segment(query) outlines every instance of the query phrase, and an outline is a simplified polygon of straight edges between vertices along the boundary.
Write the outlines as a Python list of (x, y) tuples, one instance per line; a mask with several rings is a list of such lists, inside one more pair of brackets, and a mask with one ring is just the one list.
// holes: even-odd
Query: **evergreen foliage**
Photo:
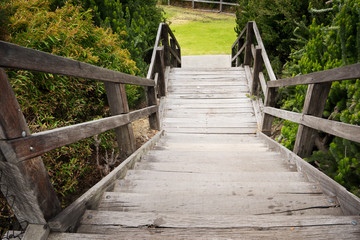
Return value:
[[(106, 68), (131, 74), (140, 73), (135, 63), (130, 57), (129, 51), (123, 48), (124, 42), (119, 35), (111, 30), (95, 26), (93, 23), (91, 10), (86, 10), (69, 2), (51, 12), (49, 0), (17, 0), (0, 4), (0, 9), (9, 15), (7, 30), (10, 34), (7, 40), (13, 43), (77, 60)], [(103, 83), (101, 82), (49, 74), (36, 73), (27, 71), (7, 71), (18, 100), (32, 132), (42, 131), (91, 120), (109, 115)], [(87, 139), (70, 145), (44, 155), (43, 158), (56, 191), (63, 196), (78, 189), (86, 171), (95, 172), (97, 168), (86, 163), (91, 160), (93, 139)], [(104, 139), (114, 139), (114, 134), (110, 132), (102, 135), (102, 149), (113, 149), (111, 142)], [(134, 93), (133, 98), (138, 97)]]
[[(130, 51), (132, 59), (134, 59), (143, 76), (147, 76), (146, 75), (148, 65), (145, 60), (151, 55), (159, 24), (164, 20), (163, 18), (161, 9), (156, 7), (157, 0), (76, 0), (72, 0), (73, 3), (81, 6), (85, 9), (92, 9), (93, 18), (97, 26), (100, 26), (104, 28), (111, 28), (113, 32), (118, 33), (123, 41), (124, 47)], [(53, 0), (52, 8), (56, 8), (62, 5), (69, 0)]]
[[(252, 0), (242, 0), (240, 9), (237, 15), (238, 33), (249, 20), (255, 20), (259, 26), (271, 62), (275, 64), (278, 72), (283, 68), (275, 63), (285, 64), (281, 75), (286, 77), (309, 73), (338, 67), (359, 62), (360, 58), (360, 0), (336, 0), (325, 6), (322, 1), (312, 1), (276, 0), (272, 1)], [(322, 133), (319, 133), (319, 139), (326, 151), (316, 151), (308, 160), (331, 176), (337, 181), (345, 186), (355, 194), (360, 195), (360, 144)], [(360, 80), (333, 82), (323, 116), (324, 118), (353, 124), (360, 125)], [(302, 112), (307, 86), (300, 85), (280, 89), (279, 105), (284, 109), (296, 112)], [(290, 149), (293, 149), (297, 132), (297, 124), (288, 121), (284, 121), (281, 133), (277, 140)]]
[(323, 6), (324, 1), (318, 0), (248, 0), (240, 0), (239, 3), (240, 6), (236, 14), (237, 19), (236, 20), (237, 26), (235, 29), (238, 35), (240, 33), (248, 21), (256, 21), (258, 27), (261, 33), (262, 39), (272, 64), (274, 70), (277, 75), (281, 74), (283, 66), (288, 59), (288, 56), (292, 46), (296, 45), (296, 42), (292, 41), (294, 29), (299, 26), (299, 22), (303, 22), (306, 24), (312, 21), (312, 15), (308, 10), (309, 5), (319, 8)]

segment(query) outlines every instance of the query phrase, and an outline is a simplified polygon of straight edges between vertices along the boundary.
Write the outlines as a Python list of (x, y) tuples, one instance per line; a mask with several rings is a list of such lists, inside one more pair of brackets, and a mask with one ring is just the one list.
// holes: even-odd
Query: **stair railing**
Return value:
[[(6, 192), (5, 196), (10, 196), (9, 202), (13, 203), (13, 211), (20, 222), (35, 224), (45, 224), (51, 219), (56, 222), (55, 230), (62, 231), (71, 230), (90, 202), (96, 202), (100, 192), (105, 190), (108, 186), (97, 187), (97, 196), (91, 193), (76, 201), (62, 212), (60, 203), (51, 184), (50, 179), (40, 156), (45, 153), (61, 147), (104, 132), (115, 128), (119, 149), (129, 156), (135, 151), (135, 140), (131, 124), (135, 120), (149, 116), (150, 128), (155, 129), (160, 129), (159, 119), (157, 87), (159, 90), (159, 96), (164, 96), (164, 72), (165, 66), (181, 66), (180, 46), (167, 24), (161, 23), (159, 28), (147, 78), (144, 78), (110, 70), (74, 60), (0, 41), (0, 159), (1, 191)], [(1, 68), (19, 69), (95, 80), (104, 82), (110, 109), (113, 116), (91, 121), (32, 134), (29, 129), (5, 71)], [(137, 85), (146, 87), (147, 107), (130, 113), (125, 90), (125, 84)]]
[[(348, 124), (321, 118), (323, 113), (330, 89), (333, 81), (338, 81), (356, 79), (360, 78), (360, 63), (350, 65), (337, 68), (279, 80), (277, 80), (273, 71), (264, 46), (258, 29), (255, 22), (248, 22), (232, 46), (232, 57), (231, 61), (234, 68), (243, 64), (248, 77), (250, 89), (250, 94), (260, 97), (259, 87), (261, 87), (264, 98), (264, 106), (261, 111), (262, 115), (262, 119), (260, 129), (265, 135), (270, 135), (274, 117), (277, 117), (300, 124), (299, 126), (295, 144), (293, 151), (301, 157), (306, 157), (310, 155), (314, 145), (316, 131), (320, 131), (360, 143), (360, 126)], [(275, 108), (278, 88), (305, 84), (309, 85), (307, 91), (302, 114)], [(266, 81), (262, 71), (264, 65), (270, 80)]]

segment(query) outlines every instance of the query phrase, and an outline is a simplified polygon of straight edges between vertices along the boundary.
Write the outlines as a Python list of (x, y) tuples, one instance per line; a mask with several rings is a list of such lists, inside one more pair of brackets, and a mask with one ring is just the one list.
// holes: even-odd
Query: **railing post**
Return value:
[[(174, 52), (177, 52), (175, 40), (171, 38), (170, 41), (170, 46), (173, 51), (174, 49)], [(177, 62), (178, 64), (176, 57), (172, 56), (171, 59), (171, 66), (173, 67), (177, 67)]]
[[(331, 83), (321, 83), (319, 84), (309, 84), (304, 104), (303, 110), (303, 114), (308, 115), (316, 116), (317, 117), (321, 117), (323, 113), (325, 106), (331, 87)], [(295, 153), (301, 157), (307, 157), (311, 155), (315, 140), (317, 130), (310, 128), (300, 124), (299, 126), (293, 151)]]
[(165, 52), (165, 48), (161, 48), (156, 50), (155, 68), (155, 72), (159, 73), (158, 74), (158, 79), (157, 83), (159, 91), (159, 96), (161, 97), (166, 96), (165, 74), (164, 57)]
[(261, 53), (262, 51), (261, 47), (257, 46), (256, 47), (255, 52), (254, 65), (252, 79), (252, 83), (250, 91), (251, 96), (252, 95), (257, 95), (256, 93), (259, 83), (259, 74), (261, 71), (261, 69), (263, 62)]
[[(30, 135), (30, 131), (27, 125), (21, 110), (6, 74), (4, 70), (0, 68), (0, 162), (0, 172), (1, 190), (7, 198), (8, 203), (12, 205), (12, 209), (20, 222), (25, 222), (36, 224), (46, 224), (46, 221), (53, 217), (61, 211), (61, 206), (51, 183), (46, 169), (40, 156), (23, 162), (18, 160), (16, 154), (7, 142), (9, 140), (26, 137)], [(23, 149), (27, 151), (32, 151), (31, 146), (30, 149)]]
[[(156, 86), (152, 87), (147, 87), (146, 90), (147, 97), (146, 98), (148, 107), (149, 106), (158, 105), (157, 99), (157, 95)], [(160, 130), (160, 124), (159, 113), (157, 110), (156, 112), (150, 115), (149, 116), (149, 122), (150, 128), (156, 130)], [(155, 74), (154, 80), (156, 84), (158, 80), (158, 74)]]
[[(111, 115), (117, 115), (130, 112), (129, 111), (128, 103), (126, 94), (125, 85), (116, 83), (109, 82), (105, 82), (105, 87), (107, 95), (108, 102), (110, 107)], [(125, 153), (126, 155), (130, 155), (136, 150), (135, 141), (134, 135), (131, 123), (128, 124), (117, 128), (116, 127), (115, 131), (117, 138), (119, 149), (120, 151)]]
[(194, 9), (195, 8), (195, 4), (194, 0), (192, 0), (192, 8)]
[(220, 7), (219, 12), (221, 13), (223, 10), (223, 3), (222, 5), (223, 0), (220, 0)]
[[(242, 43), (242, 39), (239, 39), (237, 46), (237, 52), (239, 52), (242, 46), (241, 41)], [(236, 59), (235, 63), (237, 68), (239, 65), (240, 67), (240, 54)]]
[[(263, 133), (269, 136), (271, 135), (271, 130), (273, 122), (273, 116), (268, 114), (264, 113), (262, 121), (261, 130)], [(264, 105), (267, 107), (275, 107), (276, 101), (276, 95), (277, 93), (276, 88), (272, 88), (268, 87), (267, 90), (265, 97), (265, 101)]]
[(253, 22), (248, 22), (247, 25), (246, 45), (245, 50), (244, 65), (250, 65), (251, 63), (251, 58), (252, 54), (251, 49), (251, 44), (253, 44), (254, 33), (253, 28)]
[(167, 28), (169, 28), (167, 24), (163, 24), (162, 27), (161, 35), (162, 39), (162, 44), (164, 48), (164, 55), (163, 53), (164, 58), (164, 62), (165, 66), (170, 66), (170, 52), (169, 47), (170, 49), (169, 42), (169, 33), (168, 35), (169, 29)]

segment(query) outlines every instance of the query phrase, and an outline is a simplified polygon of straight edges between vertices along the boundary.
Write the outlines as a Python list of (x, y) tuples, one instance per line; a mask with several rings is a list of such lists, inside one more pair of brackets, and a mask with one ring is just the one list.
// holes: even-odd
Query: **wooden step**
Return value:
[(297, 172), (261, 172), (223, 173), (198, 173), (182, 172), (162, 171), (140, 170), (128, 170), (126, 178), (128, 180), (144, 180), (165, 181), (169, 181), (170, 178), (173, 181), (205, 182), (305, 182), (308, 180), (304, 174)]
[(260, 197), (268, 196), (271, 194), (322, 194), (322, 191), (319, 185), (315, 183), (303, 182), (224, 182), (202, 181), (197, 182), (191, 181), (172, 181), (126, 180), (117, 180), (113, 192), (140, 193), (148, 193), (159, 194), (166, 192), (169, 194), (192, 193), (195, 195), (209, 194), (215, 192), (220, 194), (229, 195), (248, 196), (257, 197), (262, 196)]
[(348, 223), (348, 218), (345, 225), (341, 223), (327, 224), (310, 226), (292, 226), (264, 228), (253, 227), (235, 228), (159, 228), (149, 225), (144, 227), (136, 228), (123, 227), (118, 225), (81, 225), (78, 231), (81, 233), (51, 233), (48, 240), (61, 240), (65, 239), (70, 240), (81, 239), (114, 240), (137, 239), (148, 239), (152, 240), (173, 239), (193, 239), (197, 240), (210, 239), (261, 239), (274, 240), (303, 239), (330, 240), (346, 239), (353, 240), (360, 239), (359, 228)]
[(114, 211), (137, 212), (175, 213), (192, 214), (210, 214), (243, 215), (335, 215), (342, 215), (342, 212), (335, 198), (325, 196), (321, 195), (305, 194), (296, 195), (292, 194), (271, 194), (264, 197), (244, 196), (240, 196), (232, 194), (226, 195), (214, 192), (202, 195), (184, 194), (185, 193), (175, 194), (169, 194), (165, 192), (161, 194), (143, 193), (129, 193), (107, 192), (102, 198), (98, 207), (98, 211)]
[(100, 225), (104, 226), (109, 225), (116, 225), (131, 228), (145, 227), (176, 228), (184, 228), (188, 229), (205, 228), (221, 229), (232, 228), (262, 228), (263, 230), (271, 228), (296, 228), (322, 226), (350, 226), (359, 234), (360, 226), (359, 228), (360, 217), (358, 216), (300, 216), (294, 215), (290, 216), (272, 215), (263, 215), (255, 216), (247, 215), (243, 216), (229, 215), (208, 215), (186, 214), (160, 214), (154, 213), (116, 212), (87, 210), (84, 215), (81, 221), (81, 225)]

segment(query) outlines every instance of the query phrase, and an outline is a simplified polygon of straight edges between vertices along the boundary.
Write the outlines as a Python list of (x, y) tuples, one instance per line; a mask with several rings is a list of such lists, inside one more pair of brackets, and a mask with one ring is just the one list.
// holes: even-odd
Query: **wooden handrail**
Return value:
[(308, 84), (322, 83), (329, 82), (347, 80), (356, 79), (360, 78), (360, 62), (355, 64), (349, 65), (328, 70), (321, 71), (303, 75), (295, 76), (296, 77), (287, 78), (271, 82), (268, 83), (268, 87), (272, 88), (277, 87), (282, 87), (299, 85)]
[(16, 155), (18, 161), (22, 161), (36, 157), (50, 151), (79, 141), (104, 132), (130, 123), (141, 118), (148, 116), (158, 110), (158, 106), (151, 106), (125, 114), (122, 114), (96, 120), (64, 127), (32, 134), (30, 136), (6, 141), (10, 145), (11, 145)]
[(103, 68), (71, 59), (24, 47), (6, 42), (0, 41), (0, 67), (20, 69), (39, 72), (82, 78), (110, 82), (135, 85), (148, 86), (154, 86), (154, 82), (148, 79), (119, 72)]
[(360, 126), (343, 123), (309, 115), (284, 110), (270, 107), (265, 107), (263, 112), (273, 116), (277, 117), (293, 122), (304, 125), (313, 129), (328, 133), (332, 135), (347, 139), (356, 142), (360, 143)]
[[(356, 79), (360, 78), (360, 63), (350, 65), (328, 70), (277, 80), (272, 68), (258, 29), (255, 22), (248, 22), (232, 46), (232, 66), (240, 66), (239, 58), (245, 51), (244, 64), (249, 79), (250, 87), (250, 93), (253, 95), (258, 95), (258, 86), (260, 85), (265, 97), (265, 106), (262, 112), (261, 132), (270, 135), (273, 121), (273, 117), (279, 117), (300, 124), (294, 148), (294, 152), (300, 156), (305, 157), (310, 155), (314, 144), (313, 134), (318, 130), (356, 142), (360, 142), (360, 126), (353, 125), (329, 120), (321, 118), (331, 86), (331, 82), (338, 81)], [(282, 87), (300, 85), (309, 84), (304, 105), (302, 114), (278, 109), (275, 108), (275, 100), (277, 96), (277, 88)], [(264, 75), (261, 71), (263, 64), (271, 81), (266, 81)], [(249, 71), (251, 67), (254, 71)], [(244, 45), (240, 46), (243, 41)]]

